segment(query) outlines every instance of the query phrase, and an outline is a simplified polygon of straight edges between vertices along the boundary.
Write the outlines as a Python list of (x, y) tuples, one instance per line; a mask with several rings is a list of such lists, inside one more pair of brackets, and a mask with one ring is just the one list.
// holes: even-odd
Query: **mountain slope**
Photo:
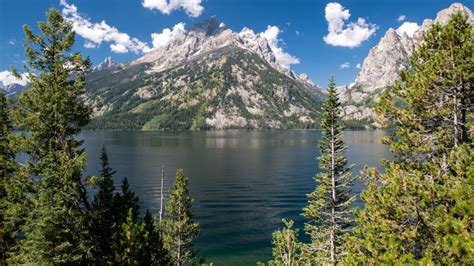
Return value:
[(438, 22), (442, 24), (446, 24), (450, 15), (458, 11), (463, 12), (469, 16), (471, 23), (474, 23), (474, 17), (470, 9), (459, 3), (454, 3), (449, 8), (441, 10), (437, 15), (435, 20), (426, 19), (418, 30), (414, 34), (412, 38), (405, 33), (401, 34), (391, 28), (388, 30), (377, 45), (371, 49), (363, 64), (354, 84), (353, 85), (339, 88), (340, 97), (343, 103), (343, 110), (344, 120), (349, 121), (358, 121), (364, 124), (368, 124), (373, 122), (375, 115), (373, 108), (384, 89), (394, 84), (398, 78), (401, 70), (407, 69), (409, 58), (415, 49), (422, 41), (423, 32), (426, 32), (433, 23)]
[(92, 106), (95, 117), (89, 127), (111, 129), (182, 130), (244, 128), (256, 129), (275, 128), (300, 128), (315, 127), (318, 122), (323, 93), (302, 75), (297, 75), (288, 69), (278, 64), (270, 47), (263, 38), (246, 29), (239, 33), (235, 33), (220, 24), (214, 18), (194, 26), (188, 31), (178, 35), (165, 46), (119, 68), (97, 71), (89, 75), (86, 86), (88, 104)]

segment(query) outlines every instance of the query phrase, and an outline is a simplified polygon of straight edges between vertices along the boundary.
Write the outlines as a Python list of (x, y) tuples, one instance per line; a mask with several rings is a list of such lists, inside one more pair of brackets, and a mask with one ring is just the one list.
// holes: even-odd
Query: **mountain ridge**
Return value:
[(304, 74), (299, 75), (277, 63), (274, 53), (265, 38), (245, 28), (240, 32), (232, 32), (214, 17), (192, 26), (189, 30), (179, 33), (162, 47), (118, 68), (100, 70), (89, 75), (86, 85), (86, 102), (92, 107), (94, 118), (89, 128), (105, 129), (184, 130), (244, 128), (251, 129), (261, 129), (272, 128), (279, 129), (315, 127), (320, 116), (320, 111), (324, 93)]
[(348, 86), (339, 87), (338, 90), (343, 106), (343, 110), (342, 114), (345, 121), (358, 121), (365, 125), (372, 124), (376, 115), (373, 109), (380, 96), (384, 89), (394, 84), (398, 79), (400, 71), (409, 68), (409, 58), (413, 52), (422, 42), (423, 33), (427, 31), (434, 23), (438, 22), (442, 24), (446, 24), (451, 14), (458, 11), (464, 12), (469, 18), (470, 23), (474, 25), (474, 16), (469, 8), (459, 3), (453, 3), (449, 7), (438, 12), (435, 19), (425, 19), (420, 27), (411, 37), (404, 33), (400, 33), (390, 27), (377, 44), (370, 50), (368, 55), (365, 59), (354, 83)]

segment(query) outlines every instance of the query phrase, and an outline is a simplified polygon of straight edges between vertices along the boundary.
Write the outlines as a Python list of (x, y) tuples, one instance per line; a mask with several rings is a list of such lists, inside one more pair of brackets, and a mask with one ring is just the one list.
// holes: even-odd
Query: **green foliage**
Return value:
[[(153, 74), (147, 74), (146, 69), (150, 67), (148, 64), (129, 66), (117, 71), (106, 71), (100, 75), (95, 72), (88, 77), (87, 90), (90, 98), (96, 100), (95, 105), (99, 109), (105, 106), (108, 111), (102, 115), (93, 119), (86, 128), (91, 129), (171, 130), (205, 130), (210, 128), (206, 123), (206, 118), (212, 118), (219, 109), (235, 111), (248, 121), (254, 121), (243, 128), (269, 128), (269, 121), (279, 121), (282, 128), (315, 128), (319, 119), (322, 95), (314, 88), (310, 88), (296, 81), (277, 71), (257, 55), (249, 51), (233, 47), (224, 47), (204, 56), (209, 60), (223, 62), (210, 67), (200, 61), (190, 61), (185, 65)], [(309, 111), (307, 116), (313, 118), (315, 122), (300, 121), (298, 116), (284, 116), (291, 104), (303, 107)], [(263, 102), (269, 103), (260, 106), (244, 98), (240, 93), (232, 91), (239, 87), (245, 90), (257, 92)], [(246, 84), (235, 77), (235, 67), (241, 69), (245, 79), (256, 79), (250, 84)], [(137, 96), (142, 89), (149, 90), (151, 97), (144, 99)], [(246, 107), (261, 108), (263, 112), (259, 114), (251, 114)], [(282, 91), (286, 96), (279, 95), (276, 91)]]
[(170, 253), (173, 264), (178, 265), (182, 265), (187, 262), (189, 262), (195, 257), (195, 252), (192, 247), (192, 242), (200, 233), (199, 223), (195, 222), (193, 219), (193, 214), (191, 210), (193, 199), (190, 197), (188, 189), (188, 179), (185, 177), (183, 169), (179, 169), (176, 174), (176, 179), (169, 193), (169, 197), (166, 206), (167, 219), (163, 221), (165, 230), (164, 241), (165, 239), (165, 246)]
[(464, 15), (457, 13), (452, 15), (445, 27), (438, 24), (433, 25), (425, 35), (423, 44), (416, 49), (410, 60), (411, 70), (402, 72), (400, 81), (385, 93), (376, 109), (384, 117), (381, 122), (396, 129), (383, 141), (389, 144), (395, 161), (385, 163), (387, 167), (382, 174), (371, 168), (366, 170), (368, 185), (367, 191), (363, 193), (362, 199), (365, 203), (365, 209), (358, 211), (356, 220), (359, 225), (354, 232), (354, 236), (348, 239), (347, 246), (349, 250), (348, 263), (363, 264), (389, 264), (394, 261), (404, 264), (415, 264), (468, 265), (474, 263), (474, 223), (474, 187), (473, 178), (474, 152), (472, 146), (472, 137), (468, 133), (474, 129), (468, 126), (468, 117), (472, 117), (473, 73), (473, 29)]
[(350, 208), (356, 197), (350, 195), (350, 189), (353, 179), (350, 172), (351, 166), (347, 166), (347, 159), (343, 156), (343, 152), (347, 149), (343, 142), (343, 126), (340, 119), (340, 105), (336, 91), (336, 86), (332, 78), (329, 84), (327, 97), (324, 107), (321, 123), (322, 132), (323, 134), (319, 144), (321, 152), (319, 159), (319, 166), (322, 172), (317, 175), (315, 179), (317, 183), (316, 189), (308, 195), (308, 206), (304, 208), (304, 216), (308, 221), (305, 226), (305, 231), (311, 237), (311, 242), (304, 247), (306, 260), (311, 263), (335, 264), (341, 261), (344, 253), (343, 245), (343, 236), (352, 224), (351, 216), (352, 212)]
[(300, 244), (297, 238), (298, 234), (298, 230), (293, 228), (294, 221), (290, 220), (290, 221), (283, 220), (285, 227), (281, 230), (275, 231), (273, 234), (273, 241), (272, 239), (273, 249), (272, 253), (273, 257), (273, 261), (269, 262), (269, 265), (282, 265), (289, 266), (300, 265)]
[(16, 244), (16, 234), (19, 229), (17, 225), (9, 220), (10, 214), (14, 200), (15, 189), (14, 191), (8, 184), (13, 184), (14, 173), (17, 168), (15, 157), (14, 147), (12, 145), (12, 124), (9, 115), (7, 100), (2, 92), (0, 90), (0, 212), (0, 254), (1, 264), (5, 264), (9, 253)]
[(147, 209), (144, 219), (145, 228), (148, 233), (148, 240), (146, 252), (144, 258), (144, 265), (155, 265), (160, 266), (169, 265), (171, 262), (168, 252), (164, 247), (163, 238), (163, 229), (161, 225), (161, 221), (154, 218)]
[(115, 263), (119, 265), (142, 265), (145, 258), (149, 235), (145, 228), (145, 226), (140, 219), (136, 219), (134, 216), (134, 212), (132, 208), (130, 208), (127, 215), (126, 222), (122, 224), (121, 229), (119, 240), (119, 245), (115, 248), (116, 256)]
[(129, 209), (131, 210), (133, 219), (136, 220), (139, 215), (139, 199), (136, 195), (130, 188), (127, 177), (125, 177), (122, 182), (121, 189), (121, 193), (116, 193), (114, 196), (114, 212), (115, 212), (114, 216), (117, 217), (117, 221), (124, 221), (128, 216)]
[[(69, 53), (75, 40), (71, 25), (65, 21), (57, 10), (51, 9), (46, 13), (47, 21), (38, 23), (41, 34), (37, 35), (28, 26), (24, 26), (26, 40), (25, 47), (27, 59), (25, 67), (28, 72), (30, 88), (19, 96), (12, 111), (12, 117), (15, 123), (24, 128), (28, 133), (17, 136), (15, 141), (18, 145), (18, 151), (30, 156), (20, 171), (22, 176), (32, 180), (17, 185), (21, 187), (16, 192), (25, 193), (17, 198), (25, 197), (33, 204), (22, 208), (31, 208), (29, 215), (20, 223), (24, 224), (21, 232), (24, 238), (20, 242), (20, 251), (12, 255), (12, 262), (21, 263), (49, 263), (58, 264), (83, 263), (90, 258), (92, 246), (88, 232), (88, 212), (89, 206), (85, 189), (82, 183), (81, 174), (85, 166), (85, 153), (80, 147), (81, 143), (75, 137), (89, 120), (89, 109), (85, 107), (82, 99), (85, 76), (90, 68), (89, 60), (82, 58), (81, 53)], [(30, 184), (32, 189), (27, 188)]]
[(92, 206), (93, 217), (92, 222), (92, 228), (95, 247), (95, 258), (102, 263), (106, 262), (113, 258), (114, 254), (111, 246), (118, 226), (122, 224), (116, 217), (117, 209), (114, 209), (114, 185), (112, 177), (115, 172), (110, 166), (109, 163), (107, 153), (105, 146), (103, 146), (100, 158), (101, 162), (100, 179), (98, 183), (99, 189), (97, 193), (94, 197), (94, 200)]

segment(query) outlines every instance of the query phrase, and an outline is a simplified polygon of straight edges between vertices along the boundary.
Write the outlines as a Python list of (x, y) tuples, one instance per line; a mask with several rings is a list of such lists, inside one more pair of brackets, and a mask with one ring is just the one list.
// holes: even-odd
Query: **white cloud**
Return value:
[(111, 48), (113, 52), (122, 53), (130, 51), (138, 53), (148, 52), (151, 48), (145, 43), (135, 38), (131, 38), (128, 34), (120, 32), (117, 28), (108, 25), (104, 20), (99, 23), (93, 23), (88, 19), (79, 14), (76, 6), (72, 4), (68, 4), (65, 0), (61, 0), (60, 3), (63, 7), (62, 14), (66, 19), (72, 23), (74, 31), (86, 40), (84, 47), (89, 48), (93, 48), (98, 46), (104, 42), (111, 42), (110, 48)]
[(98, 45), (92, 42), (87, 41), (84, 43), (84, 47), (87, 48), (96, 48), (97, 46)]
[(400, 15), (397, 19), (398, 22), (401, 22), (405, 20), (406, 18), (406, 16), (404, 15)]
[(1, 72), (0, 73), (0, 85), (5, 86), (7, 86), (13, 84), (19, 84), (23, 86), (25, 86), (27, 83), (28, 85), (27, 78), (27, 74), (23, 74), (21, 75), (22, 77), (23, 78), (19, 79), (13, 75), (14, 74), (10, 71), (6, 70)]
[(299, 36), (300, 34), (300, 32), (299, 31), (295, 31), (296, 36)]
[(348, 69), (350, 67), (350, 63), (348, 62), (346, 62), (340, 65), (340, 69)]
[(157, 49), (167, 44), (170, 40), (176, 36), (184, 33), (185, 31), (185, 24), (181, 22), (175, 25), (174, 26), (172, 30), (168, 28), (163, 29), (161, 33), (152, 33), (151, 35), (153, 47), (153, 49)]
[(201, 0), (144, 0), (142, 3), (143, 7), (147, 8), (151, 10), (156, 9), (165, 14), (170, 14), (173, 10), (183, 9), (189, 16), (193, 17), (197, 17), (202, 14), (204, 9), (201, 4)]
[(284, 51), (280, 45), (281, 41), (278, 37), (280, 30), (277, 26), (273, 26), (269, 25), (265, 31), (258, 34), (266, 39), (270, 47), (275, 55), (276, 62), (289, 70), (291, 64), (299, 64), (299, 59), (295, 57)]
[(409, 37), (413, 37), (414, 33), (421, 27), (416, 23), (412, 22), (405, 22), (396, 30), (399, 35), (401, 35), (404, 33), (406, 33)]
[(369, 38), (376, 30), (376, 25), (366, 23), (365, 18), (358, 18), (357, 22), (353, 22), (345, 23), (351, 17), (349, 10), (338, 3), (334, 2), (326, 5), (325, 12), (325, 17), (328, 23), (328, 34), (323, 38), (325, 42), (333, 46), (356, 47)]
[(10, 45), (15, 45), (16, 44), (16, 40), (15, 39), (11, 39), (8, 41)]
[(361, 64), (359, 62), (356, 66), (357, 69), (360, 69), (361, 68)]
[(116, 43), (118, 44), (111, 44), (110, 47), (112, 52), (119, 53), (127, 53), (128, 51), (127, 47), (124, 45), (120, 43)]

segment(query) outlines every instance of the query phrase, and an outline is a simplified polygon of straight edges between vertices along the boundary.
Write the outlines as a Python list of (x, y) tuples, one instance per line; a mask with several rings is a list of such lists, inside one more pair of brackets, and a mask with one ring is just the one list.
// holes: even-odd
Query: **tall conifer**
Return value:
[(115, 263), (119, 265), (143, 265), (145, 257), (148, 240), (148, 233), (145, 229), (144, 225), (140, 218), (134, 217), (134, 212), (132, 208), (130, 208), (127, 215), (126, 220), (122, 225), (120, 233), (115, 250), (116, 259)]
[(24, 237), (21, 243), (21, 253), (16, 255), (16, 262), (56, 264), (67, 264), (85, 262), (91, 255), (92, 246), (90, 242), (88, 211), (90, 208), (81, 176), (85, 166), (85, 153), (80, 147), (82, 142), (75, 137), (89, 120), (90, 110), (84, 105), (83, 98), (85, 76), (90, 68), (89, 60), (83, 58), (80, 53), (71, 53), (74, 37), (71, 24), (65, 21), (57, 10), (51, 9), (46, 13), (47, 21), (37, 23), (42, 34), (35, 34), (29, 26), (24, 26), (26, 41), (25, 46), (27, 59), (25, 67), (28, 72), (30, 87), (27, 91), (19, 96), (13, 112), (14, 121), (22, 126), (28, 134), (22, 134), (19, 138), (20, 150), (28, 155), (29, 159), (22, 169), (34, 183), (34, 192), (27, 195), (35, 206), (31, 213), (22, 232)]
[(163, 238), (163, 230), (161, 225), (161, 221), (154, 218), (148, 210), (147, 210), (144, 217), (145, 230), (148, 232), (148, 240), (144, 262), (145, 265), (151, 265), (164, 266), (170, 264), (170, 259), (169, 255), (167, 251), (164, 247)]
[(176, 179), (169, 193), (169, 197), (166, 206), (167, 219), (163, 221), (165, 228), (165, 247), (169, 250), (173, 264), (179, 266), (193, 259), (195, 255), (195, 252), (192, 247), (192, 242), (200, 233), (199, 223), (195, 222), (193, 219), (193, 215), (191, 208), (193, 200), (189, 194), (188, 185), (188, 180), (182, 169), (179, 169), (176, 174)]
[(352, 223), (350, 207), (356, 197), (350, 195), (350, 189), (353, 179), (350, 172), (351, 166), (347, 166), (347, 160), (343, 154), (346, 149), (343, 140), (343, 127), (340, 116), (341, 110), (336, 90), (336, 86), (333, 78), (331, 78), (328, 88), (326, 101), (324, 105), (324, 110), (321, 121), (322, 137), (319, 144), (321, 154), (319, 158), (319, 164), (321, 171), (315, 178), (317, 185), (316, 189), (308, 195), (308, 206), (304, 208), (303, 216), (309, 220), (305, 226), (305, 230), (312, 240), (305, 248), (305, 256), (311, 263), (326, 264), (335, 264), (340, 261), (344, 254), (343, 245), (343, 236)]
[[(12, 205), (15, 200), (15, 194), (17, 193), (12, 186), (16, 182), (12, 182), (14, 172), (17, 167), (15, 160), (15, 154), (12, 143), (12, 123), (9, 116), (9, 109), (5, 95), (0, 90), (0, 212), (0, 264), (6, 265), (8, 256), (16, 244), (16, 234), (19, 229), (18, 224), (10, 218), (15, 218), (12, 214)], [(15, 217), (21, 213), (14, 213)]]
[(116, 172), (110, 167), (107, 152), (105, 147), (103, 145), (100, 158), (101, 162), (100, 178), (98, 182), (99, 189), (97, 193), (94, 197), (93, 205), (93, 226), (92, 230), (94, 231), (93, 238), (94, 236), (96, 250), (95, 251), (95, 255), (98, 260), (104, 262), (108, 260), (114, 255), (111, 246), (115, 232), (120, 228), (121, 224), (117, 224), (116, 214), (116, 210), (114, 208), (114, 188), (113, 175)]
[(367, 171), (368, 187), (362, 196), (366, 208), (357, 214), (358, 227), (355, 231), (355, 235), (347, 243), (350, 263), (369, 264), (383, 264), (395, 261), (404, 264), (431, 264), (454, 265), (471, 264), (474, 260), (474, 179), (473, 175), (474, 155), (472, 144), (472, 133), (474, 128), (468, 126), (468, 117), (473, 117), (474, 46), (473, 41), (474, 31), (466, 16), (460, 13), (452, 15), (445, 26), (436, 23), (424, 35), (423, 43), (415, 51), (410, 60), (410, 69), (401, 73), (401, 80), (384, 94), (377, 108), (384, 124), (395, 127), (395, 131), (384, 139), (384, 143), (389, 144), (394, 157), (393, 161), (385, 163), (387, 167), (382, 174), (373, 169)]

